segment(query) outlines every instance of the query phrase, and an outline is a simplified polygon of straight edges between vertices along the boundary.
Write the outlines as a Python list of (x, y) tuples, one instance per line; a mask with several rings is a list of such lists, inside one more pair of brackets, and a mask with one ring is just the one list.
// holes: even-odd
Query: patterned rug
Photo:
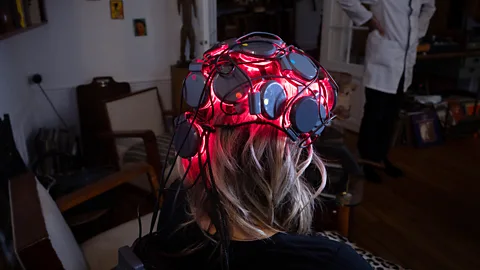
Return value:
[(406, 269), (396, 264), (374, 255), (372, 253), (361, 248), (354, 243), (349, 241), (348, 239), (341, 235), (337, 232), (332, 231), (318, 232), (317, 233), (331, 240), (345, 243), (350, 246), (370, 264), (374, 270), (406, 270)]

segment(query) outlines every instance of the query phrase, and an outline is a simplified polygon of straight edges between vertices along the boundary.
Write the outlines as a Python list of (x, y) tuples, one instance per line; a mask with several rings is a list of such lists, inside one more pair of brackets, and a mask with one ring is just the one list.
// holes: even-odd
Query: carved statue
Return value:
[(180, 56), (181, 56), (180, 60), (181, 64), (186, 62), (186, 56), (185, 52), (187, 40), (188, 39), (190, 46), (190, 60), (195, 58), (195, 32), (193, 27), (192, 18), (192, 8), (195, 18), (197, 18), (197, 9), (196, 0), (177, 0), (178, 9), (179, 15), (181, 15), (183, 24), (181, 30), (181, 45), (180, 49), (181, 51)]

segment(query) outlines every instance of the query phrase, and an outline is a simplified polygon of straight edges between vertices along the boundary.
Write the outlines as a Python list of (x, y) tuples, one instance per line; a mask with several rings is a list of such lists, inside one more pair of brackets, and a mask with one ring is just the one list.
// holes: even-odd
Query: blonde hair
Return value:
[[(262, 239), (266, 237), (264, 230), (303, 234), (310, 233), (314, 210), (314, 201), (326, 184), (326, 175), (325, 168), (320, 158), (314, 151), (312, 146), (301, 148), (293, 142), (281, 131), (269, 125), (253, 124), (235, 128), (217, 128), (215, 132), (208, 136), (208, 142), (211, 167), (221, 206), (224, 208), (230, 229), (234, 227), (250, 237), (257, 239)], [(211, 213), (211, 202), (203, 184), (197, 183), (188, 191), (188, 200), (193, 217), (197, 221)], [(315, 191), (306, 180), (303, 175), (310, 163), (314, 165), (321, 173), (321, 186)], [(215, 122), (224, 123), (226, 117), (218, 117)], [(194, 174), (188, 178), (195, 178)]]

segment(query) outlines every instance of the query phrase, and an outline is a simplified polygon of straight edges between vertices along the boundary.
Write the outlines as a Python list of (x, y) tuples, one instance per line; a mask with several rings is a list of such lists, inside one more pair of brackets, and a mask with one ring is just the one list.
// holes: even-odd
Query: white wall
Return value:
[[(125, 20), (110, 20), (109, 1), (105, 0), (99, 1), (73, 1), (51, 0), (46, 3), (49, 23), (38, 31), (43, 32), (45, 38), (31, 53), (42, 52), (32, 66), (32, 70), (41, 71), (44, 75), (46, 88), (51, 89), (66, 88), (88, 82), (95, 76), (106, 75), (128, 81), (148, 81), (169, 78), (169, 66), (178, 59), (178, 51), (180, 24), (180, 20), (176, 13), (175, 1), (141, 0), (124, 0)], [(133, 32), (132, 18), (146, 18), (148, 37), (134, 37)]]
[(16, 41), (12, 40), (8, 40), (0, 41), (0, 117), (7, 113), (10, 115), (12, 126), (17, 147), (24, 160), (28, 160), (26, 142), (28, 137), (37, 126), (35, 114), (36, 107), (32, 98), (32, 93), (29, 88), (25, 74), (27, 74), (25, 65), (17, 60), (19, 55), (20, 51), (14, 50)]
[(314, 12), (313, 8), (313, 4), (312, 0), (301, 0), (296, 3), (296, 25), (295, 29), (296, 41), (301, 48), (305, 50), (313, 49), (317, 47), (317, 43), (319, 35), (320, 26), (323, 7), (323, 0), (315, 0), (317, 9)]
[[(167, 109), (171, 108), (170, 85), (170, 65), (174, 64), (179, 57), (179, 37), (181, 22), (176, 10), (176, 1), (144, 0), (124, 0), (125, 20), (110, 20), (109, 0), (94, 1), (78, 0), (46, 0), (46, 6), (49, 22), (44, 26), (0, 42), (0, 113), (7, 113), (11, 115), (18, 147), (23, 156), (26, 157), (26, 147), (24, 142), (31, 132), (42, 126), (52, 127), (58, 126), (59, 122), (41, 93), (35, 86), (30, 87), (27, 82), (28, 75), (35, 73), (43, 74), (44, 81), (43, 86), (66, 121), (76, 130), (78, 125), (75, 90), (76, 85), (89, 83), (94, 76), (112, 76), (118, 81), (127, 81), (131, 83), (133, 90), (155, 85), (159, 86), (161, 94)], [(132, 18), (146, 18), (148, 37), (134, 37)]]

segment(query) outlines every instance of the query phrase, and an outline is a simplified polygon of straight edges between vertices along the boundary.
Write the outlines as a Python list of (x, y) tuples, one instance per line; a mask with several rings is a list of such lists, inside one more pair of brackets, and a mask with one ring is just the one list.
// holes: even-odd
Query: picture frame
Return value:
[(475, 102), (469, 102), (464, 104), (464, 108), (466, 116), (480, 116), (480, 104), (476, 104)]
[(431, 110), (420, 114), (412, 115), (411, 118), (412, 129), (413, 129), (415, 145), (420, 148), (435, 145), (441, 144), (443, 141), (443, 136), (441, 130), (441, 126), (440, 121), (436, 112)]
[(144, 18), (135, 18), (137, 19), (133, 19), (133, 26), (134, 34), (136, 37), (147, 36), (147, 28), (146, 19)]
[(124, 9), (123, 0), (110, 0), (110, 9), (111, 19), (118, 20), (123, 20), (124, 18)]

